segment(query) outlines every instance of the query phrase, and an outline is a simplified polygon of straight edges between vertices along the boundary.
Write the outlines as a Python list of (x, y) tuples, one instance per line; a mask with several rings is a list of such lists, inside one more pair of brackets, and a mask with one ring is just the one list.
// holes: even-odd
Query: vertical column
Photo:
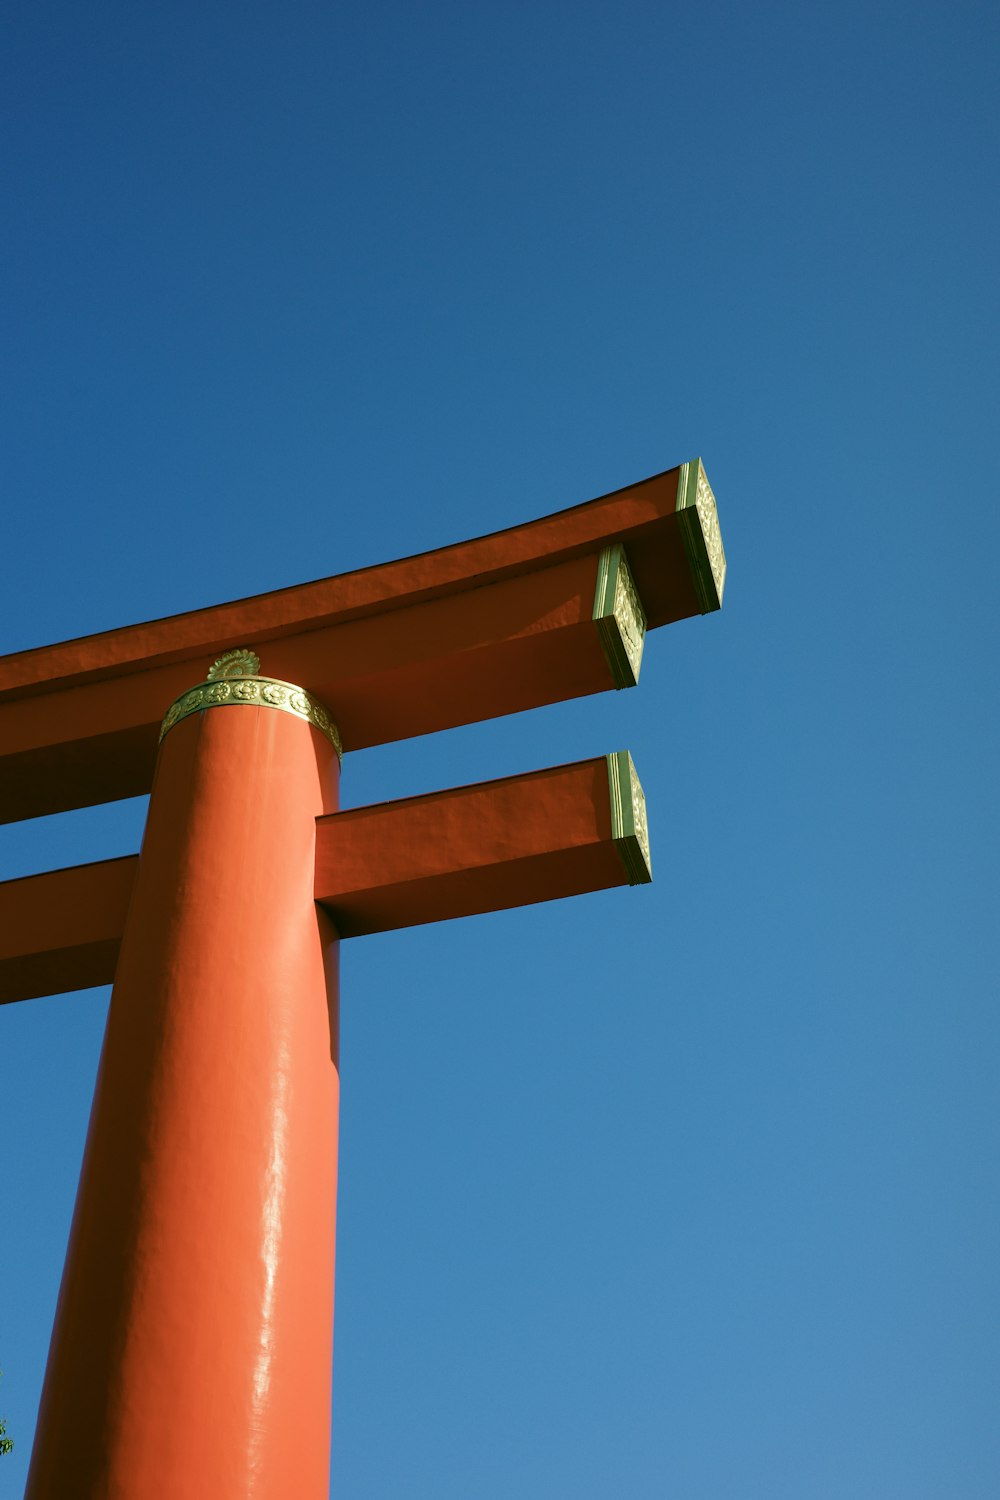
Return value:
[(231, 653), (167, 714), (139, 868), (113, 993), (27, 1491), (31, 1499), (240, 1500), (326, 1497), (328, 1484), (338, 1110), (336, 933), (314, 903), (315, 818), (337, 807), (337, 731), (320, 706), (292, 686), (257, 677), (253, 653)]

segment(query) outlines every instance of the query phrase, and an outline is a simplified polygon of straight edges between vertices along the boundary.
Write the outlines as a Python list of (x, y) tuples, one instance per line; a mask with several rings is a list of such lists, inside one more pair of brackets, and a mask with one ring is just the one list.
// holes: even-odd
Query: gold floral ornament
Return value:
[(248, 705), (276, 709), (306, 720), (328, 738), (342, 759), (342, 747), (337, 725), (327, 711), (303, 689), (293, 684), (258, 675), (260, 663), (257, 654), (246, 648), (238, 648), (225, 653), (216, 660), (208, 671), (206, 681), (185, 692), (170, 706), (161, 726), (160, 741), (179, 722), (190, 715), (217, 706)]
[(232, 678), (254, 677), (259, 674), (260, 660), (254, 652), (245, 648), (238, 648), (227, 652), (215, 660), (207, 675), (207, 681), (217, 681)]

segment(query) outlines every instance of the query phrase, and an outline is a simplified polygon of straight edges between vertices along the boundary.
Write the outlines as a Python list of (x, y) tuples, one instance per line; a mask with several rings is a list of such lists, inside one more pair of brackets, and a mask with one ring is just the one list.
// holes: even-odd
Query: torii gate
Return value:
[(484, 538), (309, 584), (0, 659), (0, 820), (11, 821), (152, 791), (141, 854), (0, 884), (0, 1001), (114, 984), (26, 1494), (34, 1499), (324, 1497), (328, 1486), (339, 1077), (337, 960), (339, 939), (651, 879), (644, 796), (628, 753), (338, 813), (340, 753), (637, 682), (646, 630), (721, 607), (726, 565), (713, 494), (699, 459), (599, 499)]

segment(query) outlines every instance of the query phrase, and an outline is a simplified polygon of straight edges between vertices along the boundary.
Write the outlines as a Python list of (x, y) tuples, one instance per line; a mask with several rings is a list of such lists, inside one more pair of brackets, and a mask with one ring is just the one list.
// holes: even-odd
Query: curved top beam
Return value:
[(726, 567), (713, 499), (699, 459), (584, 504), (478, 539), (283, 590), (0, 658), (0, 822), (141, 794), (150, 788), (160, 719), (172, 700), (203, 677), (213, 658), (235, 646), (254, 646), (266, 675), (301, 684), (336, 715), (347, 751), (628, 684), (638, 675), (628, 664), (629, 641), (617, 639), (621, 599), (600, 600), (602, 554), (619, 544), (636, 594), (648, 628), (720, 607)]

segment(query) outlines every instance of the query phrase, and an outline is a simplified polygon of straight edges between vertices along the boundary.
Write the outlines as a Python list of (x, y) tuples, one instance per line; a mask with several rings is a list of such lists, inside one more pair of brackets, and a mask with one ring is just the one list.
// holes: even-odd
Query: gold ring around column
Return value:
[(233, 651), (219, 658), (209, 672), (207, 680), (186, 691), (168, 709), (161, 726), (160, 741), (178, 722), (194, 713), (213, 707), (245, 704), (276, 709), (304, 719), (322, 732), (334, 746), (338, 756), (342, 760), (342, 746), (337, 725), (321, 704), (302, 688), (280, 680), (256, 675), (258, 658), (250, 651)]

